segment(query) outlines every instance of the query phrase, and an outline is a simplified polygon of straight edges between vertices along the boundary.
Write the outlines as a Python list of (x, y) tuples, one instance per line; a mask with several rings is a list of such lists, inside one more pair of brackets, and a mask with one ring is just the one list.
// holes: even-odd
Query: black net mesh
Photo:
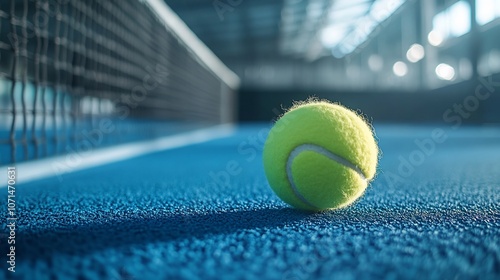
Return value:
[(0, 0), (0, 165), (14, 162), (70, 152), (75, 149), (85, 149), (162, 135), (189, 124), (204, 125), (231, 121), (231, 102), (225, 98), (232, 90), (180, 39), (146, 2), (135, 0)]

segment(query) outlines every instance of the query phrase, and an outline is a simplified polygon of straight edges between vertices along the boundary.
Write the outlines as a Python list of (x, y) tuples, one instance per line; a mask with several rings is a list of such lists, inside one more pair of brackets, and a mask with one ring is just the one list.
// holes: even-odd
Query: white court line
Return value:
[[(119, 145), (107, 148), (100, 148), (78, 155), (81, 159), (76, 163), (74, 159), (76, 154), (70, 154), (38, 160), (23, 162), (12, 165), (8, 165), (0, 167), (0, 188), (5, 188), (7, 181), (7, 166), (16, 166), (17, 174), (16, 184), (24, 183), (54, 176), (59, 176), (80, 170), (107, 164), (155, 152), (183, 147), (229, 136), (233, 134), (235, 129), (233, 124), (226, 124), (213, 127), (155, 139), (151, 140)], [(65, 169), (60, 169), (62, 165)]]

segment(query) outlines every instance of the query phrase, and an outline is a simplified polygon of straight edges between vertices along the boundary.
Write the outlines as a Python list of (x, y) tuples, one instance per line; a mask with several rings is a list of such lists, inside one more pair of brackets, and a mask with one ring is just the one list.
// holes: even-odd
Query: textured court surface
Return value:
[[(260, 152), (267, 126), (244, 126), (232, 137), (174, 150), (148, 155), (118, 163), (65, 175), (60, 183), (57, 177), (17, 186), (19, 223), (17, 277), (23, 279), (295, 279), (500, 279), (500, 128), (464, 128), (446, 130), (446, 140), (422, 158), (413, 157), (413, 168), (399, 169), (401, 158), (410, 159), (411, 153), (419, 149), (413, 141), (431, 137), (434, 127), (376, 126), (383, 155), (378, 176), (359, 202), (350, 208), (334, 212), (308, 214), (291, 209), (274, 196), (267, 184), (262, 168)], [(210, 173), (233, 172), (228, 184), (214, 182)], [(6, 263), (2, 262), (2, 278), (6, 276)], [(0, 248), (5, 252), (5, 241)], [(250, 142), (258, 147), (251, 149)]]

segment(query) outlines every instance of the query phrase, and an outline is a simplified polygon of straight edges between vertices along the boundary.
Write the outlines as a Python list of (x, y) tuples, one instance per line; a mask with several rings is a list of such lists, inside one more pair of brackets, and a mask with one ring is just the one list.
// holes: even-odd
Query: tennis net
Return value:
[(79, 148), (80, 139), (91, 139), (92, 145), (103, 146), (157, 136), (187, 128), (233, 122), (234, 118), (234, 106), (239, 79), (208, 50), (175, 14), (160, 0), (0, 0), (0, 165), (66, 153)]

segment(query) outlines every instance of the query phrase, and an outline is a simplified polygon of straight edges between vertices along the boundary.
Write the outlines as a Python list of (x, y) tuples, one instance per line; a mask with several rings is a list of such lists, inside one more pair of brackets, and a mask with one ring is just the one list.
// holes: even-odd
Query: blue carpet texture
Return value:
[[(232, 137), (150, 155), (18, 186), (17, 190), (18, 216), (16, 274), (9, 273), (3, 260), (0, 278), (33, 279), (279, 279), (287, 280), (318, 279), (500, 279), (500, 129), (464, 127), (455, 130), (427, 127), (376, 126), (382, 154), (378, 175), (361, 199), (351, 207), (336, 211), (311, 214), (292, 209), (278, 199), (268, 186), (261, 163), (261, 153), (268, 126), (247, 124)], [(4, 261), (7, 249), (4, 237), (0, 247)], [(1, 200), (2, 209), (6, 209), (6, 200)]]

